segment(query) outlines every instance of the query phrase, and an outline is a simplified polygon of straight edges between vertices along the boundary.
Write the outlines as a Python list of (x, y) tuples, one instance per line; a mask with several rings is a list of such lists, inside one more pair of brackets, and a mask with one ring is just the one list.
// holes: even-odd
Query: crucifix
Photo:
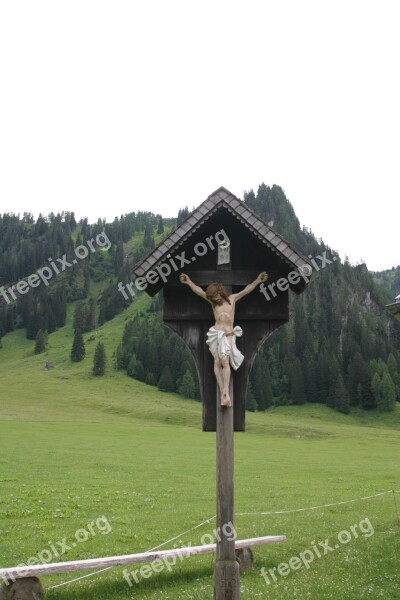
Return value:
[[(215, 318), (215, 325), (209, 328), (206, 342), (214, 359), (214, 371), (218, 387), (216, 396), (217, 410), (217, 531), (225, 532), (227, 524), (234, 525), (234, 426), (232, 406), (233, 402), (233, 385), (231, 385), (231, 366), (236, 372), (245, 358), (236, 345), (236, 337), (242, 336), (242, 329), (234, 324), (236, 302), (251, 293), (262, 283), (268, 280), (267, 272), (261, 272), (255, 280), (237, 293), (232, 293), (219, 283), (210, 283), (205, 291), (193, 282), (187, 274), (182, 273), (179, 278), (181, 283), (187, 285), (198, 296), (210, 304)], [(235, 553), (235, 541), (223, 535), (217, 542), (217, 557), (215, 565), (214, 588), (214, 600), (235, 600), (240, 597), (239, 568)], [(230, 241), (227, 239), (219, 245), (217, 269), (231, 268), (230, 251)]]
[[(234, 432), (245, 431), (245, 401), (250, 371), (258, 349), (275, 330), (289, 320), (289, 288), (298, 293), (302, 292), (307, 282), (294, 273), (309, 261), (238, 199), (224, 188), (219, 188), (134, 268), (135, 275), (147, 281), (145, 291), (152, 297), (162, 289), (164, 296), (163, 322), (181, 338), (192, 353), (198, 374), (203, 413), (203, 431), (216, 432), (217, 524), (221, 532), (228, 529), (222, 525), (234, 525)], [(214, 600), (238, 600), (240, 596), (239, 577), (239, 565), (236, 560), (234, 540), (222, 535), (218, 545), (214, 573)], [(268, 276), (270, 289), (279, 284), (279, 295), (271, 291), (268, 301), (260, 291)], [(189, 266), (178, 270), (175, 259), (178, 255), (181, 263)], [(217, 282), (223, 287), (210, 287), (210, 282)], [(169, 272), (170, 276), (158, 277), (157, 273)]]
[(234, 327), (235, 309), (236, 302), (256, 289), (256, 287), (268, 279), (267, 273), (263, 272), (251, 283), (238, 293), (234, 294), (230, 293), (219, 283), (211, 283), (205, 291), (200, 287), (193, 283), (189, 276), (183, 273), (179, 276), (181, 283), (188, 285), (193, 292), (211, 304), (215, 319), (215, 326), (211, 327), (207, 334), (207, 344), (214, 359), (214, 371), (220, 392), (221, 406), (232, 407), (232, 402), (229, 392), (231, 369), (237, 370), (245, 358), (236, 346), (236, 337), (242, 336), (243, 330), (238, 326)]

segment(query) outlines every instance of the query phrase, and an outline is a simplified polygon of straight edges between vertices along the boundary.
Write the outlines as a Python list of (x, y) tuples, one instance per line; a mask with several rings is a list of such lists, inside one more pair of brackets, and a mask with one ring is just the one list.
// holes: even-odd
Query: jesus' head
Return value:
[(217, 283), (212, 283), (207, 287), (206, 292), (206, 296), (213, 304), (217, 305), (221, 305), (225, 301), (230, 304), (229, 296), (224, 288), (221, 284)]

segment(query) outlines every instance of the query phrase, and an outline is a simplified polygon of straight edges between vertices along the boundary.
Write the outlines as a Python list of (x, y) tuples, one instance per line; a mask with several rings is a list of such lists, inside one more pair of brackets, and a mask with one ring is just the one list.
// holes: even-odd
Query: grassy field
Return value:
[[(50, 336), (47, 355), (33, 356), (33, 345), (20, 330), (4, 338), (0, 359), (0, 567), (14, 566), (52, 548), (71, 547), (53, 561), (106, 556), (146, 551), (178, 536), (163, 548), (199, 543), (203, 534), (213, 534), (215, 520), (192, 529), (215, 515), (215, 434), (201, 432), (201, 404), (160, 392), (108, 367), (105, 378), (92, 378), (91, 371), (93, 351), (97, 340), (104, 341), (110, 362), (127, 318), (147, 300), (140, 295), (129, 310), (87, 337), (88, 357), (76, 366), (69, 362), (71, 333), (69, 325)], [(242, 599), (264, 598), (285, 600), (322, 599), (400, 598), (400, 520), (396, 514), (395, 499), (400, 509), (400, 494), (390, 493), (341, 505), (335, 503), (400, 489), (399, 461), (400, 411), (388, 416), (354, 411), (348, 418), (321, 406), (308, 405), (303, 407), (281, 407), (262, 414), (248, 414), (248, 432), (235, 435), (236, 528), (239, 538), (267, 535), (286, 534), (288, 542), (256, 548), (254, 569), (241, 577)], [(164, 570), (129, 586), (120, 567), (63, 587), (49, 589), (76, 576), (62, 575), (42, 578), (48, 600), (204, 599), (213, 597), (213, 557), (209, 555), (182, 560), (170, 571)], [(283, 563), (299, 564), (295, 559), (307, 551), (315, 557), (309, 568), (276, 569)], [(54, 370), (43, 370), (46, 359), (55, 363)], [(291, 511), (328, 504), (332, 506), (297, 512)], [(86, 530), (86, 541), (77, 541), (76, 534)], [(260, 574), (264, 567), (269, 583)], [(324, 554), (327, 543), (333, 549)]]

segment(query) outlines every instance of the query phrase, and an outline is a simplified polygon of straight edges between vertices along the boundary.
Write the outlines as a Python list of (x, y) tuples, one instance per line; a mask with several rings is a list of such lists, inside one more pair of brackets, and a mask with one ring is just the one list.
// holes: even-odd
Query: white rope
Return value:
[[(205, 524), (209, 523), (213, 520), (216, 519), (216, 515), (206, 520), (192, 528), (188, 530), (183, 532), (159, 545), (146, 551), (147, 552), (152, 552), (174, 541), (182, 536), (195, 530), (201, 527)], [(51, 587), (45, 589), (49, 590), (64, 586), (84, 579), (93, 576), (110, 569), (115, 568), (114, 566), (110, 566), (85, 575), (78, 578), (73, 579)]]
[(93, 576), (102, 572), (110, 569), (114, 567), (106, 567), (106, 568), (93, 572), (72, 580), (67, 581), (57, 585), (46, 588), (46, 590), (50, 590), (58, 588), (84, 579)]
[(274, 511), (263, 512), (255, 513), (236, 513), (236, 516), (253, 516), (262, 515), (285, 514), (294, 513), (312, 510), (316, 510), (316, 509), (341, 505), (369, 499), (384, 495), (386, 494), (393, 493), (393, 489), (388, 491), (383, 492), (373, 495), (344, 501), (322, 505), (304, 508), (290, 510)]
[[(304, 508), (289, 510), (246, 513), (236, 513), (236, 516), (255, 516), (262, 515), (285, 514), (295, 513), (342, 505), (355, 502), (374, 498), (391, 493), (400, 493), (400, 490), (390, 490), (373, 495), (334, 503)], [(204, 521), (192, 528), (185, 531), (157, 546), (146, 551), (147, 552), (152, 552), (174, 541), (184, 535), (191, 532), (216, 519), (216, 514), (214, 516)], [(103, 572), (116, 567), (111, 566), (65, 582), (45, 589), (49, 590), (64, 586), (96, 575)]]

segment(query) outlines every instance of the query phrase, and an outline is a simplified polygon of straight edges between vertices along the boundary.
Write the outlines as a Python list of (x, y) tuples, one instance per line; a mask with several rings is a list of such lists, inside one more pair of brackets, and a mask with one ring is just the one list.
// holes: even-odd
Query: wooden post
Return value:
[[(233, 368), (231, 374), (229, 391), (232, 407), (221, 406), (220, 390), (218, 384), (216, 399), (217, 406), (216, 449), (217, 507), (217, 530), (219, 534), (217, 541), (217, 548), (214, 572), (214, 600), (240, 600), (240, 577), (239, 564), (236, 560), (235, 551), (235, 541), (232, 537), (232, 530), (234, 526), (234, 405), (233, 382)], [(222, 261), (219, 251), (217, 270), (222, 273), (232, 269), (231, 247), (222, 252), (224, 256)], [(233, 292), (231, 286), (225, 286), (227, 293)], [(232, 238), (231, 233), (227, 227), (228, 239)], [(228, 535), (224, 534), (227, 526)]]
[(216, 445), (217, 509), (217, 530), (219, 534), (217, 541), (217, 549), (214, 573), (214, 600), (240, 600), (240, 587), (239, 564), (236, 560), (235, 553), (235, 541), (232, 534), (234, 526), (234, 435), (233, 418), (234, 414), (233, 407), (234, 400), (233, 393), (233, 381), (231, 375), (230, 386), (230, 395), (232, 403), (232, 407), (221, 406), (219, 387), (217, 385), (217, 422)]

